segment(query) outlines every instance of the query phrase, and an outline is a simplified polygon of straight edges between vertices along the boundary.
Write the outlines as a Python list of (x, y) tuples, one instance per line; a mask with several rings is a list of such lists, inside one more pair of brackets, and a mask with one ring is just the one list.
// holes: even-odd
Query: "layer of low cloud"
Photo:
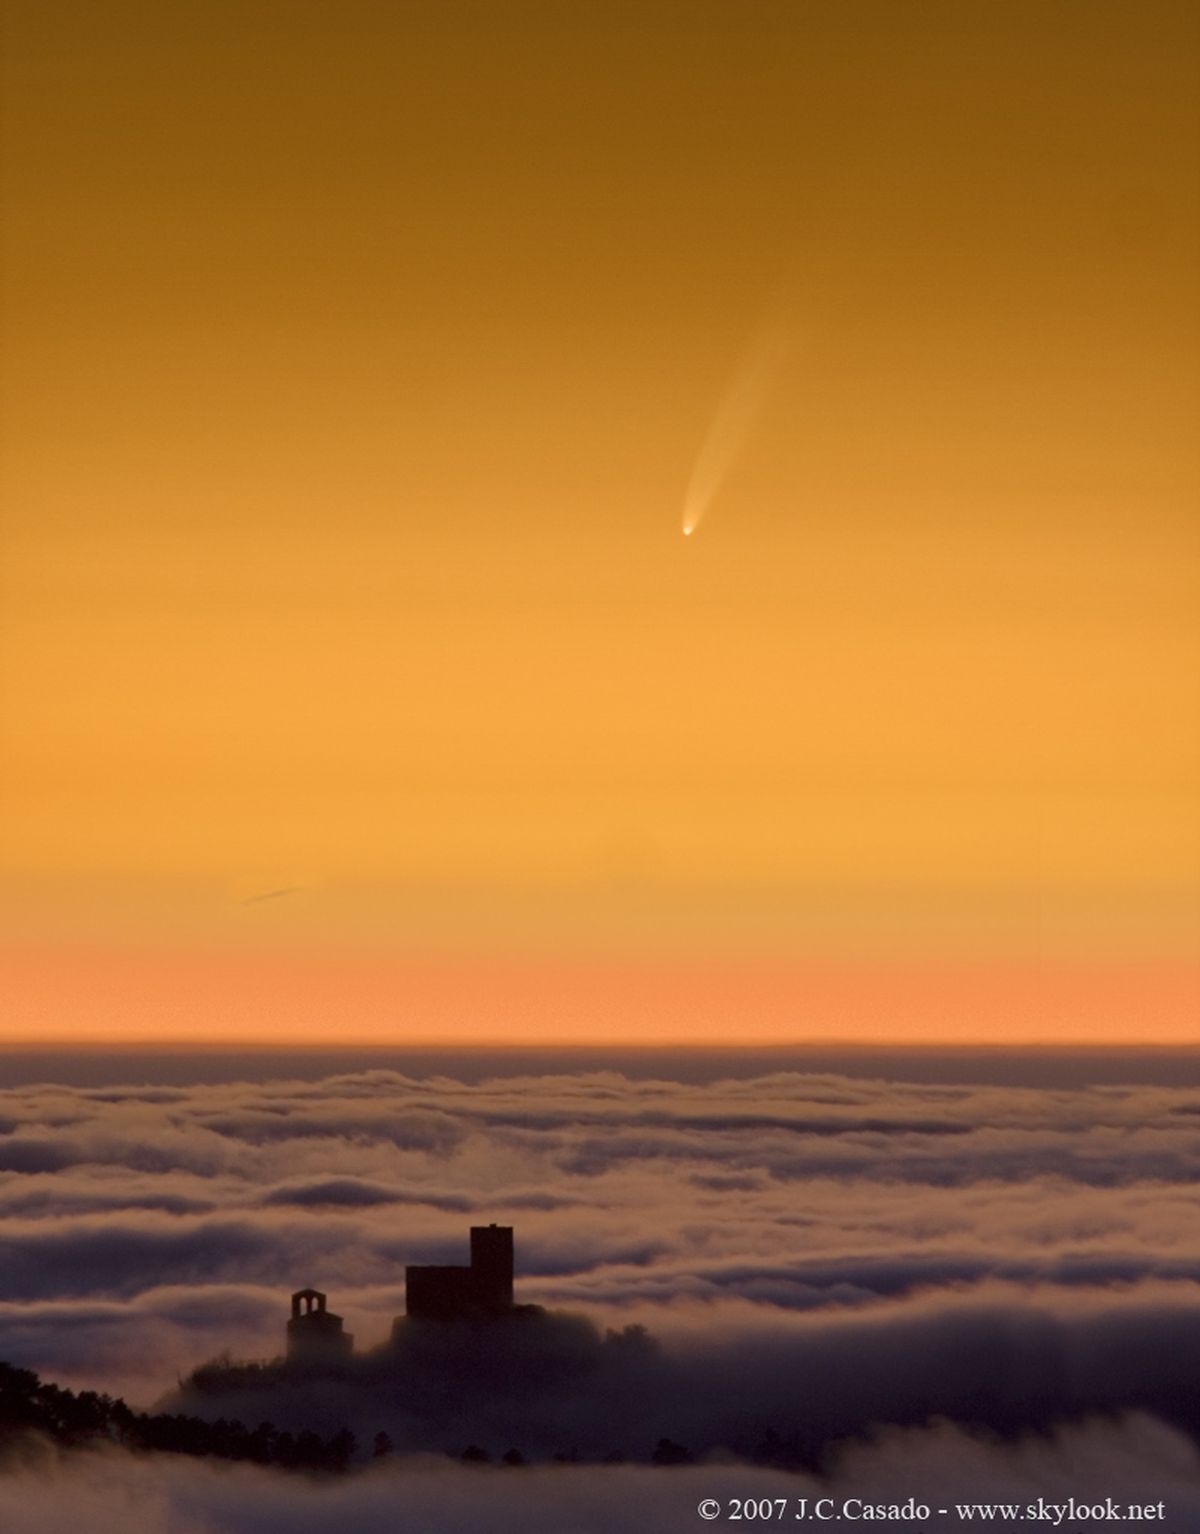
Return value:
[[(22, 1087), (0, 1093), (0, 1355), (63, 1383), (218, 1415), (393, 1436), (398, 1459), (322, 1489), (263, 1471), (102, 1455), (60, 1466), (35, 1496), (36, 1470), (0, 1475), (0, 1524), (50, 1534), (88, 1520), (164, 1534), (393, 1529), (398, 1476), (416, 1527), (544, 1530), (696, 1527), (695, 1503), (706, 1494), (803, 1495), (804, 1477), (714, 1463), (672, 1472), (584, 1467), (481, 1472), (408, 1454), (456, 1455), (471, 1441), (499, 1453), (645, 1456), (664, 1434), (710, 1460), (754, 1455), (770, 1433), (799, 1449), (858, 1435), (837, 1485), (961, 1491), (963, 1497), (1122, 1492), (1196, 1505), (1194, 1381), (1200, 1365), (1200, 1091), (1159, 1085), (1070, 1089), (912, 1083), (800, 1072), (696, 1085), (595, 1072), (466, 1082), (368, 1070), (323, 1079), (190, 1086)], [(489, 1361), (472, 1340), (386, 1354), (407, 1262), (464, 1262), (469, 1224), (494, 1220), (516, 1226), (518, 1298), (551, 1310), (508, 1359), (498, 1335)], [(290, 1290), (310, 1284), (327, 1291), (364, 1357), (341, 1383), (247, 1390), (209, 1399), (180, 1393), (179, 1379), (216, 1354), (266, 1360), (281, 1353)], [(444, 1351), (467, 1347), (470, 1368)]]
[[(494, 1220), (516, 1225), (520, 1298), (586, 1315), (603, 1328), (637, 1320), (660, 1331), (681, 1306), (701, 1307), (711, 1323), (749, 1308), (769, 1320), (867, 1310), (903, 1299), (997, 1282), (1065, 1293), (1200, 1282), (1200, 1091), (1113, 1085), (1084, 1090), (912, 1083), (794, 1072), (704, 1084), (626, 1078), (614, 1071), (463, 1082), (372, 1069), (328, 1078), (206, 1086), (16, 1087), (0, 1094), (0, 1354), (82, 1386), (99, 1383), (148, 1403), (176, 1376), (223, 1349), (260, 1357), (279, 1352), (289, 1290), (310, 1283), (327, 1291), (364, 1348), (383, 1341), (402, 1302), (405, 1262), (464, 1260), (468, 1224)], [(155, 1346), (141, 1345), (151, 1313)]]
[[(1019, 1443), (997, 1444), (948, 1426), (881, 1433), (873, 1443), (850, 1446), (829, 1480), (715, 1462), (666, 1472), (637, 1467), (468, 1468), (433, 1459), (390, 1460), (359, 1475), (319, 1485), (283, 1474), (165, 1457), (139, 1461), (118, 1453), (81, 1457), (63, 1465), (34, 1452), (24, 1466), (0, 1477), (0, 1527), (23, 1530), (23, 1534), (75, 1534), (79, 1528), (136, 1528), (144, 1534), (387, 1534), (402, 1526), (434, 1534), (486, 1529), (492, 1534), (690, 1534), (703, 1525), (696, 1509), (713, 1498), (728, 1512), (734, 1498), (785, 1499), (794, 1513), (800, 1499), (828, 1498), (836, 1511), (851, 1497), (873, 1506), (903, 1503), (911, 1496), (935, 1508), (982, 1501), (1062, 1504), (1072, 1494), (1097, 1502), (1164, 1503), (1166, 1529), (1200, 1528), (1200, 1466), (1193, 1446), (1160, 1424), (1138, 1415), (1120, 1421), (1085, 1424)], [(900, 1524), (875, 1522), (860, 1527), (908, 1527), (918, 1534), (970, 1527), (953, 1512)], [(1064, 1526), (1082, 1532), (1107, 1526), (1081, 1520)], [(820, 1526), (790, 1519), (789, 1527)]]

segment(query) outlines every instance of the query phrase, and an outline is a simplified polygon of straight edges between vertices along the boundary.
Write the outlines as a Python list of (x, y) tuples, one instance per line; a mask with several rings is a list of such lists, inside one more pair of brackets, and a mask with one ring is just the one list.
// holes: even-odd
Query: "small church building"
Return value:
[(287, 1358), (290, 1363), (313, 1364), (327, 1364), (351, 1357), (354, 1338), (345, 1331), (343, 1318), (327, 1310), (327, 1294), (312, 1288), (306, 1288), (293, 1293), (291, 1303), (291, 1316), (287, 1325)]

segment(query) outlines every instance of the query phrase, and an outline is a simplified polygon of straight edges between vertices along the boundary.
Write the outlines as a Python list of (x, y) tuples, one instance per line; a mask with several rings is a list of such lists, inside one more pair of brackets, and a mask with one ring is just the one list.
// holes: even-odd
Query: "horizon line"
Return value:
[(301, 1041), (282, 1043), (263, 1039), (219, 1040), (150, 1038), (145, 1040), (89, 1039), (68, 1036), (34, 1041), (0, 1039), (0, 1053), (27, 1053), (71, 1051), (195, 1053), (337, 1053), (354, 1050), (406, 1053), (437, 1052), (650, 1053), (661, 1052), (726, 1055), (837, 1050), (846, 1052), (1073, 1053), (1096, 1052), (1126, 1054), (1167, 1053), (1200, 1054), (1200, 1042), (1154, 1041), (1133, 1043), (1092, 1040), (1050, 1039), (1028, 1042), (940, 1040), (847, 1040), (831, 1037), (784, 1041), (766, 1040), (727, 1044), (679, 1041), (645, 1042), (560, 1042), (465, 1040), (399, 1042), (367, 1039)]

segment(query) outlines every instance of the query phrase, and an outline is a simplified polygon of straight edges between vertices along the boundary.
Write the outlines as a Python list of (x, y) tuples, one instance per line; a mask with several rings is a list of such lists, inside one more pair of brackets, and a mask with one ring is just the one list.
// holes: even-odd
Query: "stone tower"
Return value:
[(445, 1321), (497, 1317), (513, 1311), (514, 1228), (493, 1224), (470, 1228), (470, 1266), (428, 1265), (409, 1265), (406, 1269), (406, 1310), (410, 1318)]

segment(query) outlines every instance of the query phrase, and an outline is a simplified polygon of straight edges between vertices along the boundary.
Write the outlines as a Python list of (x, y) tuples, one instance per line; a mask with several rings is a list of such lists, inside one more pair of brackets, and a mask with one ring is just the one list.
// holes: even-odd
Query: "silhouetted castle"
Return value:
[(342, 1318), (327, 1310), (327, 1295), (312, 1288), (306, 1288), (292, 1294), (292, 1313), (287, 1325), (288, 1361), (294, 1363), (330, 1363), (352, 1356), (353, 1337), (345, 1332)]
[[(514, 1228), (493, 1224), (470, 1228), (470, 1266), (410, 1265), (406, 1267), (406, 1312), (409, 1319), (441, 1321), (494, 1319), (514, 1312)], [(352, 1357), (353, 1337), (345, 1331), (342, 1318), (327, 1309), (327, 1295), (313, 1288), (302, 1289), (292, 1294), (291, 1317), (287, 1324), (287, 1359), (290, 1364), (327, 1365)], [(403, 1325), (403, 1316), (394, 1325)]]
[(513, 1228), (493, 1224), (470, 1228), (470, 1266), (410, 1265), (406, 1267), (406, 1313), (411, 1318), (442, 1321), (503, 1315), (513, 1309), (513, 1281), (514, 1251)]

